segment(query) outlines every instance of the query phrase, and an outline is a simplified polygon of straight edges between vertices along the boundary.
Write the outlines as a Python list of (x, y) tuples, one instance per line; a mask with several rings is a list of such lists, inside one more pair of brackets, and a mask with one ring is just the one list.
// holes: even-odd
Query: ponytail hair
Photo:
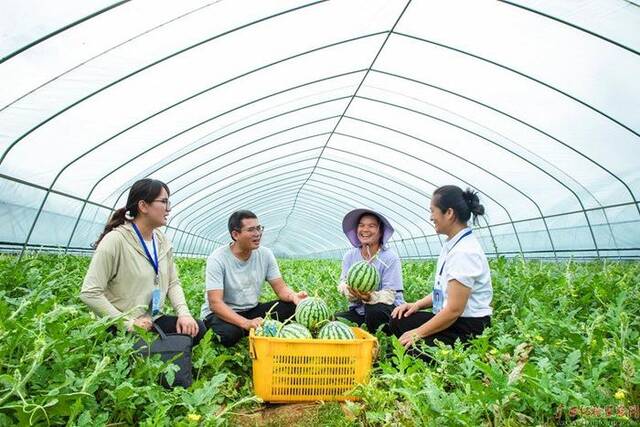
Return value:
[(139, 214), (138, 207), (138, 201), (144, 201), (150, 204), (161, 193), (163, 187), (169, 196), (170, 192), (168, 187), (164, 182), (154, 179), (146, 178), (137, 181), (132, 185), (128, 195), (127, 202), (125, 206), (116, 210), (110, 218), (103, 231), (98, 238), (91, 246), (95, 249), (104, 237), (107, 234), (119, 226), (125, 224), (126, 221), (131, 221)]
[(446, 185), (436, 189), (433, 194), (433, 202), (444, 214), (449, 208), (453, 210), (458, 221), (466, 224), (473, 214), (473, 224), (477, 224), (477, 217), (485, 214), (485, 208), (480, 202), (477, 192), (468, 188), (464, 192), (460, 187), (453, 185)]

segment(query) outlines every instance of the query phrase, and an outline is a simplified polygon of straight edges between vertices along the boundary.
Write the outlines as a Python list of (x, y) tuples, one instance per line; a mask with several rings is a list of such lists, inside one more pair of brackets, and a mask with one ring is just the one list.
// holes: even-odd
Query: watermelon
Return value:
[(354, 333), (350, 327), (343, 323), (338, 321), (333, 321), (324, 325), (320, 330), (317, 337), (319, 339), (346, 340), (354, 339), (356, 338)]
[(319, 323), (323, 323), (331, 319), (331, 313), (328, 306), (321, 298), (315, 297), (307, 297), (300, 302), (296, 307), (295, 314), (296, 321), (311, 330), (316, 329), (319, 325)]
[(347, 275), (347, 283), (349, 287), (360, 292), (370, 292), (375, 290), (379, 286), (380, 280), (380, 276), (378, 270), (372, 265), (366, 261), (361, 261), (352, 265), (349, 269)]
[(255, 336), (275, 337), (280, 329), (284, 325), (277, 320), (271, 319), (265, 319), (262, 323), (257, 329), (256, 327)]
[(293, 322), (285, 325), (280, 330), (277, 336), (281, 338), (298, 339), (308, 339), (312, 338), (312, 336), (308, 329), (304, 326), (298, 323)]

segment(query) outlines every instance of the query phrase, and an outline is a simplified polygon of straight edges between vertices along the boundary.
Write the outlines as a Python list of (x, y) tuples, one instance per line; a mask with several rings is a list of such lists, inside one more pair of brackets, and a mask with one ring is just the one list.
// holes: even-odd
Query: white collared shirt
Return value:
[(436, 313), (446, 306), (448, 297), (447, 292), (447, 285), (450, 280), (456, 280), (472, 290), (461, 317), (483, 317), (492, 314), (491, 302), (493, 293), (489, 265), (485, 254), (471, 229), (467, 227), (459, 232), (444, 244), (437, 263), (433, 296), (433, 312)]

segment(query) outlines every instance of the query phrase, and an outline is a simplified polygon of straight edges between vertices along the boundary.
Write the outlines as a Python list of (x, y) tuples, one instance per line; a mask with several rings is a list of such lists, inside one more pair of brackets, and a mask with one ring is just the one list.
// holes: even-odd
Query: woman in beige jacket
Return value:
[[(154, 322), (167, 333), (185, 333), (194, 337), (194, 345), (198, 343), (206, 331), (203, 323), (191, 317), (177, 273), (171, 243), (158, 228), (165, 225), (170, 211), (169, 189), (163, 182), (151, 179), (142, 179), (133, 184), (129, 193), (126, 206), (116, 211), (95, 244), (96, 249), (83, 283), (80, 297), (98, 316), (122, 317), (128, 330), (132, 330), (134, 325), (151, 331)], [(177, 316), (163, 315), (162, 310), (166, 297), (170, 301)]]

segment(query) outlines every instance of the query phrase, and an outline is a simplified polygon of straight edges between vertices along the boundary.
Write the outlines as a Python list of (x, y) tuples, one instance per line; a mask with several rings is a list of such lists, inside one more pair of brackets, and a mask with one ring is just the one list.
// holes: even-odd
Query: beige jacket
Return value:
[[(108, 233), (99, 244), (93, 256), (82, 287), (80, 298), (93, 311), (100, 316), (118, 317), (125, 313), (126, 326), (130, 328), (135, 318), (149, 313), (149, 305), (154, 285), (155, 272), (131, 224), (127, 222)], [(168, 297), (177, 315), (190, 315), (174, 262), (171, 242), (158, 230), (154, 230), (158, 254), (161, 296), (160, 308), (164, 306), (165, 299)]]

